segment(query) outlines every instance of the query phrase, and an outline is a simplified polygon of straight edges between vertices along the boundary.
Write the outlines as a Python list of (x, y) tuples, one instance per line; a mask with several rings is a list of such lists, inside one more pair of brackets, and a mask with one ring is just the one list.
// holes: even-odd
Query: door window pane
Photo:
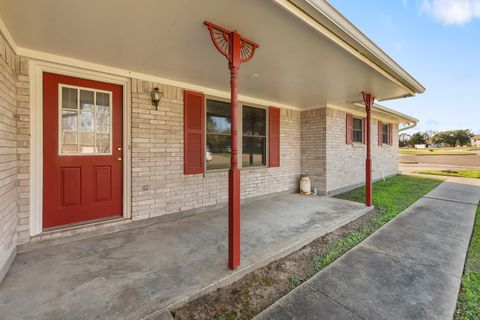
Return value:
[(94, 105), (94, 92), (92, 91), (80, 90), (80, 109), (83, 111), (93, 111)]
[(81, 153), (90, 154), (95, 152), (95, 134), (93, 133), (88, 133), (82, 132), (80, 133), (79, 134), (79, 152)]
[(76, 132), (63, 132), (62, 137), (62, 142), (61, 150), (62, 154), (74, 154), (78, 153), (78, 144), (77, 137), (78, 137)]
[(80, 131), (87, 132), (93, 132), (94, 130), (93, 121), (93, 112), (86, 112), (82, 111), (81, 113), (80, 111)]
[(266, 110), (264, 109), (250, 107), (244, 106), (242, 119), (243, 127), (242, 150), (242, 165), (245, 167), (258, 166), (262, 166), (266, 165)]
[(77, 104), (78, 98), (78, 89), (65, 87), (62, 87), (62, 92), (61, 90), (62, 98), (62, 106), (60, 107), (67, 109), (75, 109), (75, 111), (78, 107), (78, 102)]
[(110, 135), (108, 134), (97, 134), (96, 139), (96, 153), (101, 153), (99, 154), (106, 153), (110, 153)]
[(230, 130), (231, 124), (230, 107), (230, 103), (212, 100), (207, 100), (207, 112), (206, 119), (207, 125), (206, 140), (206, 166), (207, 170), (229, 168), (230, 164), (231, 144)]
[(109, 133), (110, 129), (110, 109), (109, 107), (101, 106), (97, 105), (96, 114), (96, 131), (100, 133)]
[(92, 154), (111, 154), (112, 125), (111, 116), (111, 93), (105, 92), (100, 92), (93, 89), (73, 88), (69, 86), (61, 86), (60, 97), (61, 104), (59, 112), (61, 118), (59, 122), (60, 126), (59, 131), (59, 155)]
[(62, 116), (61, 122), (63, 131), (77, 131), (78, 119), (78, 115), (77, 111), (62, 110), (61, 112)]

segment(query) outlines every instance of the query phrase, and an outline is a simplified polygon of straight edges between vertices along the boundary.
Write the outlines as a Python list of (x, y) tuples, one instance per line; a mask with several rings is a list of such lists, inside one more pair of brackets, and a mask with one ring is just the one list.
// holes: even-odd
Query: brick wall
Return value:
[(15, 56), (12, 50), (0, 33), (0, 231), (0, 281), (3, 277), (6, 266), (16, 246), (16, 234), (18, 209), (17, 198), (17, 137), (16, 114), (16, 85)]
[(317, 188), (317, 192), (320, 194), (325, 194), (326, 190), (326, 108), (320, 108), (301, 112), (301, 173), (308, 175), (311, 180), (312, 188)]
[(16, 62), (16, 92), (17, 114), (17, 156), (18, 208), (17, 243), (21, 244), (29, 241), (30, 237), (29, 227), (30, 203), (30, 113), (29, 61), (23, 57), (17, 57)]
[[(133, 79), (132, 85), (132, 219), (140, 219), (227, 202), (228, 174), (226, 170), (194, 175), (183, 175), (183, 90), (180, 88)], [(241, 197), (244, 198), (277, 192), (297, 189), (300, 170), (300, 112), (291, 110), (281, 109), (281, 167), (275, 168), (241, 169)], [(153, 87), (159, 87), (164, 94), (157, 111), (152, 108), (150, 94)]]
[[(329, 108), (326, 108), (326, 125), (327, 129), (326, 142), (326, 165), (327, 169), (326, 180), (326, 186), (327, 192), (330, 192), (353, 185), (365, 183), (365, 167), (366, 145), (360, 143), (346, 144), (346, 129), (345, 112)], [(398, 173), (398, 164), (397, 160), (398, 148), (398, 125), (393, 125), (393, 146), (388, 145), (378, 146), (378, 139), (377, 120), (372, 119), (371, 126), (372, 130), (371, 134), (372, 148), (372, 171), (374, 179)]]

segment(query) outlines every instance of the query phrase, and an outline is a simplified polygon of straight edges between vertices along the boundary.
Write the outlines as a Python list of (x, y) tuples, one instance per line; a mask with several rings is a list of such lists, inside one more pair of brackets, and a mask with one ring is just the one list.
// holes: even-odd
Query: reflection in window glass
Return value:
[(206, 166), (207, 170), (228, 168), (230, 165), (230, 155), (231, 151), (230, 134), (231, 119), (230, 112), (230, 103), (212, 100), (207, 100), (207, 112), (206, 119), (207, 125), (206, 140)]
[(77, 100), (78, 102), (78, 91), (79, 90), (70, 88), (64, 87), (62, 87), (62, 105), (61, 107), (65, 109), (75, 109), (75, 111), (78, 107)]
[(249, 107), (244, 106), (243, 109), (243, 118), (242, 116), (243, 128), (242, 163), (244, 167), (258, 166), (262, 166), (266, 165), (266, 110), (264, 109)]
[(110, 93), (100, 92), (93, 90), (75, 88), (62, 86), (60, 92), (61, 110), (59, 113), (61, 118), (59, 131), (60, 149), (59, 151), (60, 155), (87, 154), (111, 154), (111, 122)]
[(382, 143), (385, 144), (389, 144), (389, 125), (387, 124), (382, 124)]
[(93, 111), (94, 103), (94, 92), (92, 91), (80, 90), (80, 109), (83, 111)]
[(80, 131), (88, 132), (92, 132), (94, 131), (93, 120), (93, 113), (91, 112), (82, 112), (84, 111), (80, 112)]
[(353, 118), (353, 141), (362, 143), (363, 141), (363, 123), (362, 119), (357, 118)]

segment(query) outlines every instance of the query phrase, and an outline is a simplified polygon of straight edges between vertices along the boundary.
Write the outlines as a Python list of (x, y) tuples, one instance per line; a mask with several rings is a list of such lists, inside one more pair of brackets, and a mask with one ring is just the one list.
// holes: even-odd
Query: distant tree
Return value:
[(448, 146), (451, 147), (468, 145), (473, 134), (470, 130), (450, 130), (436, 133), (432, 139), (433, 142), (437, 144), (443, 143)]
[(456, 143), (456, 145), (462, 146), (469, 145), (471, 141), (471, 137), (475, 136), (474, 135), (470, 130), (455, 130), (454, 132), (454, 136)]
[(433, 144), (432, 140), (434, 136), (436, 133), (436, 131), (432, 130), (427, 130), (423, 132), (425, 139), (427, 144)]
[(399, 147), (405, 147), (409, 146), (410, 140), (410, 135), (407, 133), (403, 133), (399, 134)]
[(426, 144), (427, 142), (425, 136), (426, 135), (422, 132), (417, 132), (411, 135), (409, 142), (410, 146), (412, 146), (412, 147), (418, 144)]

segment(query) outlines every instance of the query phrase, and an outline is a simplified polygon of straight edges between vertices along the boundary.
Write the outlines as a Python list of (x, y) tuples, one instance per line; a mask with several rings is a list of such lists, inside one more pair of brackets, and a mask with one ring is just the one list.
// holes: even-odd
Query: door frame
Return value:
[(131, 213), (131, 110), (131, 83), (130, 78), (118, 76), (91, 70), (67, 66), (53, 63), (35, 60), (31, 59), (29, 68), (30, 92), (30, 135), (31, 133), (30, 145), (30, 237), (43, 233), (43, 130), (43, 73), (48, 72), (73, 77), (97, 81), (120, 85), (123, 87), (123, 148), (124, 152), (123, 171), (123, 219), (131, 219)]

